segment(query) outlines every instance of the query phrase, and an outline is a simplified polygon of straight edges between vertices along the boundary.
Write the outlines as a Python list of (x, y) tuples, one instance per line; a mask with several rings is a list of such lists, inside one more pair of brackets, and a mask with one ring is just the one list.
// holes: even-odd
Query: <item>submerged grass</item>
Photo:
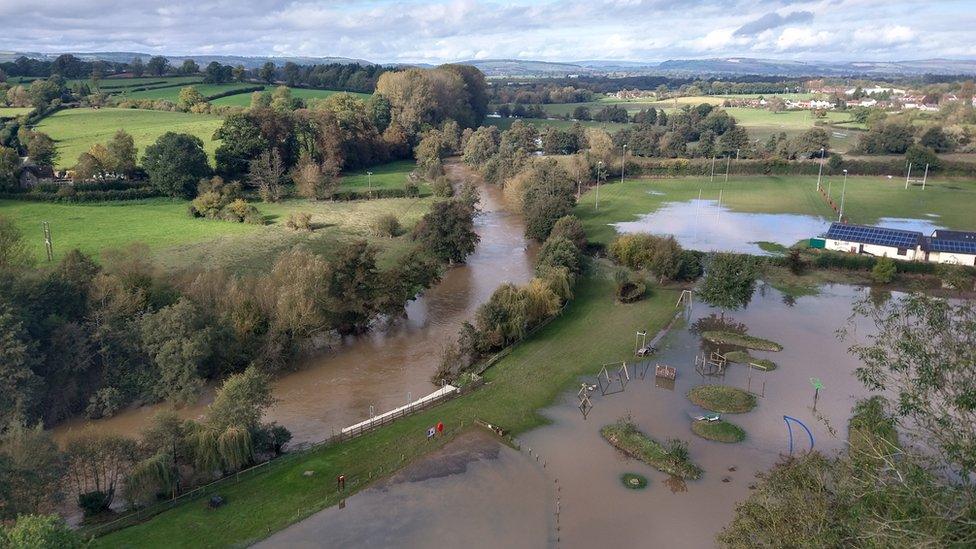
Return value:
[(690, 390), (687, 396), (693, 404), (711, 411), (722, 413), (743, 413), (751, 411), (757, 404), (755, 396), (738, 388), (721, 385), (700, 385)]
[(783, 349), (782, 345), (772, 341), (744, 334), (722, 331), (707, 331), (701, 334), (704, 339), (710, 342), (721, 345), (732, 345), (756, 350), (777, 352)]
[(605, 426), (601, 430), (601, 434), (607, 442), (625, 454), (648, 464), (660, 471), (685, 479), (697, 479), (701, 477), (702, 471), (690, 458), (687, 454), (687, 450), (683, 443), (663, 445), (645, 434), (630, 420), (621, 420), (614, 424)]
[(764, 371), (770, 371), (776, 369), (777, 367), (776, 363), (768, 359), (754, 357), (746, 351), (737, 350), (728, 352), (724, 355), (728, 361), (741, 364), (751, 364)]
[(715, 421), (711, 422), (702, 420), (697, 420), (692, 423), (692, 430), (696, 435), (709, 440), (726, 443), (738, 443), (745, 439), (746, 435), (745, 431), (739, 426), (724, 420)]

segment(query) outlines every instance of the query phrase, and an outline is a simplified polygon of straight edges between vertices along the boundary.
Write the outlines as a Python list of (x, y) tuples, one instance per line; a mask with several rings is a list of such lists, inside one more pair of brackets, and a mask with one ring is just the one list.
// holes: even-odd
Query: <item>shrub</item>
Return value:
[(86, 517), (94, 516), (108, 510), (112, 499), (111, 495), (101, 491), (93, 491), (84, 493), (78, 495), (78, 505), (83, 510)]
[(391, 238), (398, 236), (403, 232), (400, 222), (394, 214), (384, 214), (375, 220), (372, 225), (372, 231), (375, 236), (379, 236)]
[[(404, 186), (404, 196), (414, 198), (419, 196), (420, 192), (417, 183), (408, 180)], [(376, 197), (381, 197), (380, 195)]]
[(571, 241), (563, 237), (553, 235), (548, 238), (543, 245), (536, 259), (536, 274), (543, 273), (553, 268), (564, 267), (573, 275), (579, 274), (582, 267), (582, 260), (579, 248)]
[(293, 230), (307, 232), (311, 232), (313, 229), (311, 221), (311, 214), (304, 212), (291, 212), (285, 222), (286, 227)]
[(581, 222), (575, 216), (569, 215), (558, 219), (554, 225), (550, 234), (550, 238), (555, 236), (565, 238), (573, 242), (579, 250), (585, 250), (587, 243), (585, 232)]
[(890, 283), (894, 278), (897, 268), (894, 260), (885, 256), (878, 259), (871, 271), (871, 277), (876, 283), (883, 284)]
[(443, 175), (434, 179), (431, 186), (434, 196), (441, 197), (451, 197), (454, 193), (453, 187), (449, 179)]

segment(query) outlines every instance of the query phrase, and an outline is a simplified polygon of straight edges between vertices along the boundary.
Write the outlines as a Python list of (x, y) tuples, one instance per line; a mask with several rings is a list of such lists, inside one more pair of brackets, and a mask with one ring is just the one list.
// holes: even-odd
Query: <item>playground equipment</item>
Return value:
[(801, 426), (806, 432), (809, 438), (810, 444), (809, 450), (812, 451), (815, 443), (812, 433), (804, 423), (793, 417), (784, 415), (783, 417), (788, 429), (789, 441), (789, 455), (793, 456), (794, 447), (793, 432), (790, 421), (794, 422)]
[(695, 356), (695, 369), (703, 378), (707, 376), (712, 377), (717, 377), (724, 376), (728, 361), (725, 356), (713, 350), (709, 356), (703, 352)]
[[(603, 395), (612, 394), (624, 391), (628, 382), (630, 381), (630, 376), (626, 362), (609, 363), (604, 365), (597, 377), (599, 387)], [(616, 379), (611, 379), (611, 368), (616, 375)], [(615, 387), (619, 384), (619, 389)]]

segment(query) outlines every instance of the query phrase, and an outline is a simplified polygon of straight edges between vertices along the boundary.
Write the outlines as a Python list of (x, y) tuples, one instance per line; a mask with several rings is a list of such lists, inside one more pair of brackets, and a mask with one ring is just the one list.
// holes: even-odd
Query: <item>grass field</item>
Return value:
[(755, 408), (757, 404), (756, 397), (752, 394), (734, 387), (721, 385), (700, 385), (693, 388), (687, 395), (690, 401), (695, 405), (714, 412), (725, 413), (746, 413)]
[[(671, 179), (632, 179), (619, 183), (601, 185), (599, 211), (595, 210), (595, 193), (593, 189), (584, 194), (574, 213), (582, 220), (591, 241), (607, 244), (616, 233), (610, 223), (633, 220), (640, 215), (653, 212), (666, 202), (682, 202), (697, 198), (701, 189), (703, 199), (717, 200), (721, 191), (723, 205), (735, 211), (751, 213), (788, 213), (812, 215), (831, 218), (835, 216), (816, 190), (816, 176), (732, 176), (727, 184), (718, 176), (712, 184), (708, 178), (691, 177)], [(949, 229), (976, 230), (976, 217), (973, 213), (973, 206), (976, 202), (976, 181), (932, 178), (924, 191), (916, 187), (906, 190), (900, 175), (890, 180), (884, 177), (850, 177), (847, 184), (845, 214), (852, 223), (873, 224), (883, 217), (926, 219), (930, 215), (938, 215), (931, 220)], [(843, 176), (833, 176), (824, 178), (824, 186), (830, 186), (834, 197), (839, 198)]]
[[(515, 349), (485, 374), (489, 383), (473, 393), (403, 420), (348, 443), (293, 456), (261, 475), (224, 485), (219, 491), (228, 503), (216, 510), (210, 510), (199, 500), (166, 511), (150, 521), (95, 540), (98, 547), (135, 547), (169, 545), (216, 547), (247, 545), (340, 500), (332, 481), (338, 474), (346, 474), (350, 485), (366, 480), (367, 472), (388, 471), (448, 442), (453, 434), (470, 427), (474, 419), (482, 419), (518, 434), (547, 421), (536, 411), (554, 401), (561, 392), (577, 383), (579, 374), (596, 372), (602, 363), (632, 356), (632, 342), (618, 336), (640, 326), (656, 331), (670, 319), (676, 292), (657, 288), (652, 298), (631, 305), (618, 304), (613, 296), (613, 282), (600, 276), (582, 279), (576, 298), (558, 318)], [(428, 444), (423, 442), (425, 429), (439, 420), (447, 426), (449, 435)], [(315, 471), (311, 480), (302, 472)]]
[(0, 119), (16, 118), (16, 117), (28, 114), (33, 110), (31, 107), (0, 107)]
[[(403, 189), (406, 182), (408, 174), (416, 168), (416, 163), (409, 160), (402, 160), (351, 173), (344, 174), (340, 181), (339, 190), (346, 190), (365, 191), (370, 188), (374, 189)], [(367, 171), (373, 172), (371, 176), (367, 176)]]
[[(97, 258), (103, 250), (121, 248), (137, 242), (146, 244), (159, 264), (173, 271), (187, 266), (208, 267), (224, 267), (237, 272), (266, 270), (278, 254), (300, 243), (327, 257), (334, 252), (338, 243), (366, 237), (379, 249), (380, 267), (386, 267), (413, 245), (408, 236), (393, 238), (373, 238), (370, 233), (372, 222), (381, 215), (393, 213), (408, 230), (429, 208), (432, 199), (389, 199), (349, 202), (317, 202), (302, 200), (288, 200), (275, 204), (256, 204), (269, 224), (261, 226), (192, 218), (187, 216), (187, 201), (160, 198), (148, 200), (91, 204), (63, 204), (16, 201), (0, 201), (0, 214), (11, 218), (26, 236), (39, 261), (44, 259), (41, 221), (51, 222), (56, 261), (74, 247)], [(296, 211), (309, 212), (316, 230), (310, 234), (291, 231), (282, 226), (288, 214)]]
[[(297, 88), (291, 88), (292, 96), (300, 98), (306, 101), (322, 99), (341, 92), (333, 90), (328, 90)], [(237, 106), (246, 107), (250, 105), (252, 93), (244, 93), (224, 97), (213, 100), (211, 104), (215, 106)], [(370, 94), (352, 92), (348, 92), (357, 97), (364, 99), (370, 98)], [(271, 87), (266, 87), (266, 89), (274, 89)]]
[(170, 131), (195, 135), (203, 141), (205, 149), (212, 158), (217, 145), (212, 139), (213, 132), (223, 123), (219, 116), (162, 111), (108, 108), (97, 109), (79, 108), (63, 110), (45, 118), (39, 123), (37, 129), (51, 136), (57, 143), (59, 154), (58, 167), (66, 168), (74, 165), (79, 155), (96, 143), (106, 143), (118, 129), (123, 129), (132, 135), (139, 150), (140, 159), (146, 148), (165, 132)]
[[(522, 119), (514, 118), (487, 118), (483, 124), (496, 126), (503, 131), (509, 129), (516, 120), (521, 120), (526, 123), (535, 125), (540, 130), (546, 127), (552, 126), (562, 130), (570, 129), (576, 121), (568, 120), (526, 118)], [(594, 127), (601, 128), (611, 133), (630, 126), (631, 124), (606, 122), (584, 121), (580, 123), (585, 127)]]
[[(130, 92), (123, 91), (116, 96), (122, 99), (145, 100), (166, 100), (174, 103), (178, 102), (180, 91), (186, 86), (173, 86), (147, 90)], [(245, 83), (208, 84), (199, 83), (192, 85), (205, 97), (241, 89), (253, 88), (256, 84)], [(245, 94), (249, 98), (249, 94)]]

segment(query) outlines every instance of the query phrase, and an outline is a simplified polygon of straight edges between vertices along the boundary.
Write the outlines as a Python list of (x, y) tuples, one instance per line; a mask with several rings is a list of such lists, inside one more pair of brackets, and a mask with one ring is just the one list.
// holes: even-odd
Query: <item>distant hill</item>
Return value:
[(976, 74), (976, 60), (927, 59), (923, 60), (882, 62), (808, 62), (733, 57), (693, 60), (668, 60), (657, 65), (656, 71), (668, 73), (703, 74), (745, 74), (791, 76), (900, 76), (930, 74)]
[[(367, 60), (339, 57), (276, 57), (217, 55), (165, 55), (172, 65), (179, 65), (186, 59), (192, 59), (202, 66), (214, 61), (227, 65), (242, 65), (247, 68), (256, 68), (270, 61), (280, 66), (290, 61), (302, 65), (339, 63), (348, 64), (372, 65), (375, 64)], [(128, 62), (139, 56), (144, 61), (148, 61), (154, 54), (134, 52), (67, 52), (83, 60), (89, 61), (98, 60), (113, 62)], [(0, 52), (0, 62), (12, 61), (22, 56), (45, 60), (53, 60), (61, 53), (13, 52)]]

